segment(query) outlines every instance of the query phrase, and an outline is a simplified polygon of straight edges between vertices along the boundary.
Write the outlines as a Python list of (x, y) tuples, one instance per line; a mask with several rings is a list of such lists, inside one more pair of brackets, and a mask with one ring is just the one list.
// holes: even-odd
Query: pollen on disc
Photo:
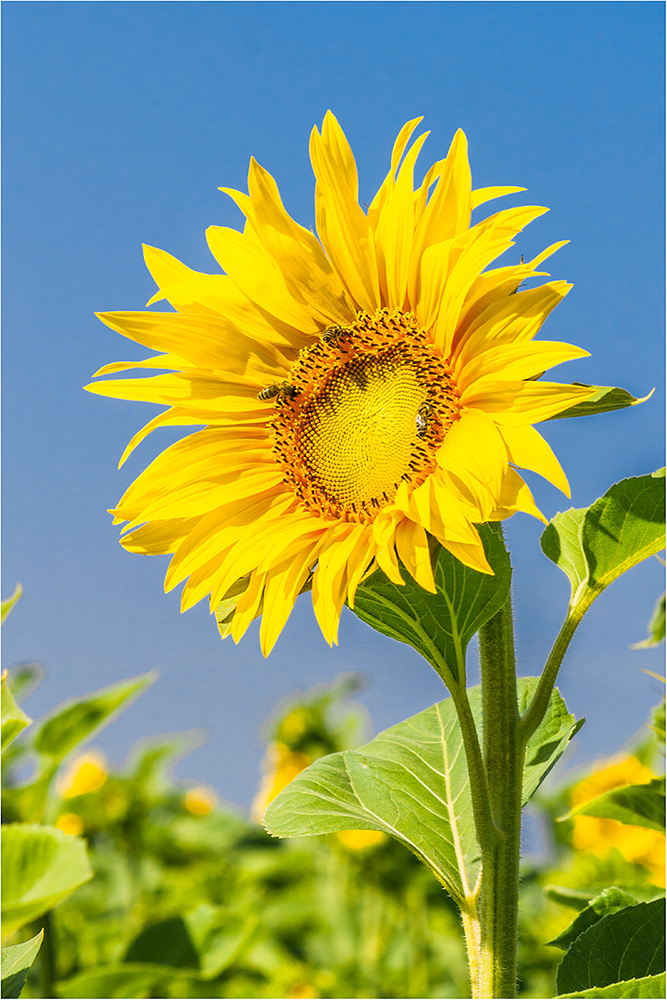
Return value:
[(416, 487), (433, 470), (436, 452), (458, 409), (457, 396), (448, 369), (410, 315), (380, 309), (374, 314), (359, 313), (354, 323), (302, 352), (289, 377), (295, 388), (294, 398), (281, 403), (273, 423), (277, 455), (285, 470), (285, 478), (303, 502), (322, 516), (367, 521), (394, 498), (402, 480)]

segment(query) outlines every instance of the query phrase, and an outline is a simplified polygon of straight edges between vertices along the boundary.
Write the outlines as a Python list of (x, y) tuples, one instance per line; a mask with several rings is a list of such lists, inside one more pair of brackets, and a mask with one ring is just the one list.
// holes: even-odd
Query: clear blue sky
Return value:
[[(376, 635), (345, 611), (339, 649), (330, 650), (319, 636), (308, 598), (302, 599), (269, 660), (260, 655), (255, 625), (239, 647), (221, 641), (204, 604), (181, 617), (177, 595), (161, 592), (166, 560), (125, 554), (106, 511), (168, 436), (141, 447), (120, 473), (115, 466), (126, 442), (155, 409), (89, 395), (80, 390), (102, 363), (142, 356), (141, 350), (100, 325), (93, 311), (141, 308), (155, 289), (141, 259), (141, 241), (167, 249), (195, 268), (214, 270), (203, 236), (208, 224), (239, 225), (239, 214), (217, 186), (244, 187), (250, 154), (276, 175), (289, 211), (307, 227), (313, 223), (313, 181), (307, 155), (308, 133), (330, 107), (345, 128), (359, 161), (362, 200), (368, 202), (385, 172), (394, 136), (405, 120), (421, 114), (432, 131), (423, 163), (442, 157), (457, 126), (468, 132), (474, 185), (519, 184), (528, 188), (527, 203), (550, 205), (552, 212), (533, 224), (516, 248), (529, 256), (559, 238), (573, 240), (553, 261), (553, 275), (573, 281), (576, 288), (547, 323), (546, 337), (583, 345), (593, 357), (561, 368), (563, 379), (624, 386), (639, 396), (659, 386), (649, 404), (608, 416), (544, 426), (571, 479), (574, 506), (586, 506), (621, 477), (649, 472), (663, 464), (663, 3), (465, 3), (48, 3), (3, 3), (4, 221), (4, 597), (20, 579), (26, 595), (4, 628), (5, 661), (42, 660), (48, 678), (26, 707), (35, 716), (63, 699), (156, 667), (161, 679), (99, 741), (118, 760), (141, 735), (203, 727), (210, 739), (182, 765), (179, 773), (212, 783), (229, 799), (247, 804), (257, 783), (261, 722), (281, 697), (349, 670), (361, 669), (368, 679), (364, 699), (379, 730), (441, 698), (439, 679), (415, 653)], [(560, 685), (572, 711), (588, 717), (571, 761), (614, 751), (641, 726), (658, 693), (640, 667), (658, 670), (662, 652), (633, 652), (662, 586), (660, 566), (653, 560), (614, 586), (594, 607), (565, 664)], [(538, 672), (566, 607), (568, 582), (538, 551), (539, 524), (519, 516), (511, 522), (521, 671)], [(548, 516), (570, 505), (559, 493), (535, 480), (535, 494)]]

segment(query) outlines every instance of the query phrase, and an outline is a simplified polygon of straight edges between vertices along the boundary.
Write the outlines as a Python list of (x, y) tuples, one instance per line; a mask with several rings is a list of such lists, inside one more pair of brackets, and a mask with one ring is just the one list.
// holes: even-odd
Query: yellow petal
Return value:
[(316, 216), (318, 233), (332, 262), (351, 298), (358, 308), (372, 311), (381, 304), (373, 230), (358, 202), (358, 181), (355, 161), (345, 135), (331, 112), (326, 112), (321, 136), (315, 127), (311, 133), (310, 156), (316, 179)]
[(528, 469), (540, 475), (559, 489), (569, 498), (571, 494), (567, 478), (558, 460), (549, 445), (537, 430), (530, 426), (504, 426), (500, 430), (507, 446), (510, 462), (522, 468)]
[(430, 552), (427, 535), (422, 526), (415, 523), (404, 517), (397, 526), (395, 539), (397, 552), (401, 561), (411, 575), (421, 587), (431, 593), (436, 593), (436, 588), (432, 569)]
[(402, 308), (405, 303), (414, 228), (414, 170), (416, 159), (429, 132), (418, 137), (409, 151), (401, 168), (395, 185), (388, 195), (376, 228), (376, 246), (384, 264), (386, 302), (388, 306)]
[(515, 193), (521, 192), (526, 190), (526, 188), (513, 186), (492, 186), (473, 190), (471, 199), (473, 210), (489, 201)]
[(519, 511), (530, 514), (545, 524), (549, 523), (547, 519), (537, 507), (529, 488), (517, 471), (510, 467), (507, 471), (497, 509), (489, 515), (489, 520), (502, 520)]
[[(99, 319), (116, 332), (153, 350), (171, 351), (186, 362), (189, 367), (217, 370), (245, 377), (257, 383), (285, 378), (288, 370), (285, 356), (273, 346), (247, 336), (227, 321), (214, 315), (204, 317), (195, 313), (122, 312), (116, 313), (97, 314)], [(153, 367), (170, 367), (164, 363)]]
[(333, 270), (320, 243), (312, 233), (296, 223), (284, 209), (275, 179), (252, 158), (249, 172), (249, 206), (246, 213), (253, 223), (261, 243), (281, 270), (291, 294), (308, 312), (318, 317), (322, 326), (350, 322), (355, 314), (346, 296), (342, 283)]
[(453, 541), (447, 540), (440, 543), (462, 563), (472, 569), (488, 575), (493, 575), (493, 571), (486, 558), (483, 545), (480, 539), (477, 545), (471, 544), (463, 544)]
[(552, 310), (568, 293), (573, 286), (563, 281), (556, 281), (513, 295), (505, 294), (487, 299), (485, 308), (474, 317), (468, 326), (460, 324), (453, 343), (453, 360), (462, 365), (490, 347), (505, 344), (527, 343), (534, 338)]
[(280, 320), (308, 334), (315, 334), (321, 326), (306, 307), (298, 303), (291, 295), (282, 272), (262, 247), (238, 231), (226, 227), (210, 226), (206, 232), (208, 245), (214, 257), (243, 294), (251, 301)]
[[(538, 374), (567, 361), (590, 356), (590, 352), (570, 344), (560, 342), (534, 341), (533, 342), (493, 346), (473, 357), (468, 352), (464, 352), (455, 367), (457, 385), (463, 394), (468, 387), (487, 379), (528, 380)], [(465, 364), (464, 358), (471, 358)]]
[(494, 383), (485, 381), (478, 389), (473, 385), (461, 399), (462, 405), (492, 413), (497, 424), (514, 426), (537, 423), (550, 418), (574, 405), (591, 397), (596, 391), (595, 387), (568, 385), (540, 381), (534, 382), (499, 381)]

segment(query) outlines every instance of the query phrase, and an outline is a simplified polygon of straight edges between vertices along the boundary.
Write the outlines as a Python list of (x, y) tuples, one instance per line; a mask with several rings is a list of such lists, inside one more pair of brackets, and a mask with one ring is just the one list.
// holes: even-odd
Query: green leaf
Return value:
[(622, 823), (661, 831), (665, 832), (665, 777), (660, 777), (643, 784), (628, 785), (606, 792), (571, 811), (566, 818), (580, 814), (617, 820)]
[(119, 998), (133, 998), (133, 1000), (157, 996), (168, 996), (167, 987), (173, 983), (174, 969), (158, 965), (131, 963), (117, 963), (89, 969), (65, 981), (58, 984), (58, 995), (63, 998), (82, 998), (88, 1000), (92, 997)]
[(85, 843), (81, 838), (65, 834), (54, 828), (28, 824), (3, 824), (2, 829), (2, 933), (7, 934), (51, 909), (83, 883), (89, 880), (93, 874), (88, 861)]
[(18, 582), (13, 593), (9, 599), (1, 601), (0, 606), (0, 624), (3, 623), (15, 605), (21, 597), (23, 592), (22, 586)]
[(595, 894), (588, 891), (575, 889), (570, 887), (551, 885), (545, 885), (544, 890), (545, 895), (550, 899), (562, 905), (578, 911), (585, 909)]
[(484, 524), (479, 527), (487, 558), (494, 572), (493, 576), (480, 573), (465, 566), (446, 550), (438, 546), (434, 572), (437, 594), (430, 594), (417, 584), (407, 572), (403, 570), (404, 586), (396, 586), (379, 569), (357, 589), (353, 610), (361, 619), (382, 633), (410, 645), (428, 660), (446, 682), (457, 681), (464, 676), (465, 652), (471, 637), (507, 602), (511, 580), (511, 566), (499, 527), (494, 524)]
[(616, 1000), (664, 1000), (666, 985), (666, 977), (664, 973), (659, 975), (644, 977), (616, 983), (606, 987), (592, 989), (574, 993), (561, 994), (554, 1000), (577, 1000), (577, 998), (608, 998)]
[(646, 639), (631, 646), (632, 649), (636, 649), (651, 648), (659, 645), (665, 641), (666, 609), (666, 597), (664, 593), (656, 603), (654, 610), (648, 625), (648, 635)]
[(202, 903), (181, 917), (172, 917), (145, 928), (130, 945), (125, 956), (125, 962), (136, 964), (154, 964), (198, 971), (204, 979), (217, 976), (234, 961), (245, 947), (258, 925), (258, 919), (248, 915), (231, 913), (226, 908), (213, 906), (207, 903)]
[(655, 976), (665, 971), (665, 899), (658, 899), (650, 902), (630, 906), (605, 916), (578, 936), (563, 959), (557, 973), (557, 991), (561, 994), (608, 986), (631, 979), (639, 979), (649, 976)]
[(648, 475), (626, 479), (614, 485), (588, 509), (570, 510), (556, 515), (540, 537), (544, 554), (558, 565), (570, 579), (572, 591), (570, 605), (587, 608), (600, 593), (623, 573), (662, 549), (665, 545), (664, 470)]
[[(576, 721), (569, 713), (558, 689), (554, 688), (545, 717), (527, 744), (522, 787), (523, 805), (527, 803), (566, 749), (568, 743), (581, 728), (585, 721), (584, 719)], [(525, 711), (534, 693), (538, 680), (533, 678), (519, 678), (517, 691), (520, 714)]]
[(16, 702), (4, 676), (1, 682), (1, 746), (3, 751), (29, 723), (33, 722), (22, 710)]
[(151, 672), (129, 680), (120, 682), (79, 699), (72, 700), (60, 706), (38, 726), (33, 739), (33, 745), (35, 750), (49, 759), (50, 765), (59, 762), (75, 747), (109, 722), (112, 716), (153, 683), (156, 677), (155, 673)]
[(611, 886), (590, 900), (570, 925), (552, 941), (547, 943), (552, 946), (567, 950), (578, 936), (609, 913), (615, 912), (628, 906), (634, 905), (638, 902), (633, 896), (621, 889)]
[[(324, 834), (347, 829), (367, 829), (385, 831), (407, 847), (428, 866), (455, 899), (460, 901), (477, 879), (480, 861), (469, 789), (467, 768), (456, 711), (451, 697), (385, 731), (360, 749), (325, 756), (300, 773), (269, 806), (263, 822), (272, 835), (284, 837)], [(525, 802), (548, 773), (578, 726), (567, 713), (558, 692), (554, 692), (546, 717), (528, 745), (525, 775)], [(468, 690), (471, 709), (478, 729), (481, 723), (481, 689), (477, 687)], [(536, 678), (520, 678), (519, 693), (521, 704), (527, 703), (537, 684)]]
[(1, 973), (2, 985), (1, 992), (4, 1000), (15, 1000), (19, 997), (29, 970), (32, 965), (42, 943), (45, 931), (41, 930), (36, 936), (25, 942), (17, 945), (2, 948), (1, 965)]
[[(597, 392), (588, 399), (569, 408), (550, 418), (551, 420), (599, 414), (625, 408), (644, 402), (649, 399), (653, 391), (643, 398), (637, 398), (621, 388), (606, 386), (595, 387)], [(574, 382), (575, 386), (591, 387), (584, 383)]]
[(176, 916), (159, 922), (145, 928), (130, 945), (124, 959), (129, 963), (150, 963), (178, 967), (199, 968), (199, 957), (190, 936), (187, 925), (182, 917)]

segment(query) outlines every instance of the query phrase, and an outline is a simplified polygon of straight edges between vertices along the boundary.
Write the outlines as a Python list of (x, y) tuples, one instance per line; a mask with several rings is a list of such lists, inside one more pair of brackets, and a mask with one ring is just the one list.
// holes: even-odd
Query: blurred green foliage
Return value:
[[(21, 782), (21, 767), (32, 755), (40, 775), (39, 754), (49, 753), (49, 781), (40, 789), (41, 823), (72, 842), (85, 839), (94, 876), (50, 912), (46, 928), (51, 950), (42, 949), (28, 975), (22, 997), (43, 997), (40, 962), (51, 962), (55, 997), (267, 997), (463, 997), (469, 994), (466, 962), (457, 909), (427, 869), (396, 841), (380, 834), (353, 839), (344, 834), (280, 841), (266, 834), (260, 824), (235, 807), (218, 801), (212, 789), (176, 784), (170, 766), (195, 746), (195, 735), (187, 733), (141, 742), (121, 767), (109, 766), (100, 752), (79, 750), (108, 716), (98, 708), (118, 709), (121, 690), (129, 698), (139, 690), (133, 681), (80, 700), (96, 712), (65, 706), (50, 714), (50, 720), (78, 720), (80, 739), (68, 738), (70, 752), (51, 781), (53, 746), (44, 747), (45, 721), (34, 724), (9, 746), (4, 793), (6, 818), (20, 824), (35, 815), (34, 777)], [(594, 772), (588, 792), (580, 776), (561, 785), (549, 784), (534, 800), (548, 843), (545, 858), (523, 862), (520, 953), (521, 997), (552, 997), (568, 928), (577, 920), (589, 930), (598, 918), (614, 911), (597, 899), (612, 884), (622, 900), (640, 903), (661, 896), (659, 867), (654, 863), (661, 833), (643, 829), (623, 841), (613, 830), (633, 831), (612, 819), (571, 815), (573, 807), (606, 791), (611, 780), (632, 784), (660, 765), (664, 728), (657, 717), (639, 739), (636, 750)], [(350, 701), (359, 681), (348, 675), (329, 687), (307, 692), (281, 707), (267, 726), (265, 773), (255, 803), (256, 816), (295, 773), (322, 755), (359, 745), (369, 735), (365, 711)], [(573, 851), (580, 822), (599, 824), (596, 849)], [(45, 923), (39, 918), (6, 939), (8, 946), (29, 940)], [(24, 669), (11, 691), (17, 703), (28, 686)]]

